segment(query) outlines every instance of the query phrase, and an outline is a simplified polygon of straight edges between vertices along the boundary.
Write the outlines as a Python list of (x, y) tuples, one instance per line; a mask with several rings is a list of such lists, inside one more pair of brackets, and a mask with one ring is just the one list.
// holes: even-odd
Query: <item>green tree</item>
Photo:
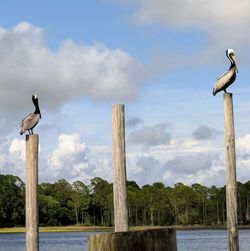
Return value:
[(196, 190), (191, 187), (187, 186), (182, 183), (177, 183), (172, 190), (172, 199), (174, 204), (175, 218), (175, 223), (178, 224), (193, 224), (197, 223), (196, 221), (199, 214), (199, 210), (196, 206), (196, 205), (199, 200), (199, 195)]
[(221, 224), (225, 222), (226, 216), (226, 196), (225, 187), (219, 188), (213, 186), (208, 189), (209, 196), (208, 207), (208, 217), (207, 224)]
[[(75, 221), (74, 209), (74, 205), (72, 202), (72, 192), (73, 190), (71, 184), (66, 181), (67, 180), (62, 179), (52, 184), (48, 183), (45, 183), (41, 184), (40, 188), (40, 192), (44, 195), (50, 196), (50, 198), (47, 198), (47, 201), (50, 201), (54, 207), (55, 212), (53, 214), (57, 215), (57, 219), (58, 225), (66, 225), (73, 224)], [(54, 222), (54, 220), (50, 219), (49, 222)], [(52, 217), (52, 215), (49, 215), (49, 217)], [(56, 206), (56, 205), (60, 205), (61, 206)], [(53, 201), (51, 200), (53, 197)]]
[(19, 177), (11, 175), (1, 175), (0, 173), (0, 192), (1, 190), (0, 197), (0, 227), (11, 227), (21, 225), (25, 224), (24, 223), (24, 183)]
[[(198, 212), (195, 221), (195, 223), (202, 224), (207, 224), (207, 215), (208, 197), (208, 188), (197, 183), (196, 183), (191, 186), (194, 191), (196, 194), (196, 203), (195, 207)], [(202, 218), (202, 222), (201, 220)]]
[(140, 189), (136, 182), (132, 181), (127, 181), (127, 186), (128, 202), (129, 220), (129, 224), (130, 226), (139, 224), (139, 217), (140, 203), (138, 198)]
[(164, 184), (158, 182), (151, 185), (146, 185), (142, 187), (141, 191), (142, 195), (143, 209), (144, 210), (143, 215), (143, 219), (144, 223), (152, 225), (161, 225), (172, 224), (174, 220), (173, 210), (172, 205), (170, 201), (170, 195), (168, 189), (165, 188)]
[(90, 220), (88, 210), (90, 206), (90, 201), (91, 201), (89, 188), (82, 182), (80, 181), (75, 181), (72, 185), (73, 190), (71, 195), (72, 201), (74, 205), (76, 221), (76, 224), (79, 224), (79, 221), (82, 226), (85, 222), (85, 225), (89, 225), (91, 223)]
[(108, 226), (113, 225), (113, 188), (112, 184), (111, 184), (99, 177), (94, 177), (96, 178), (91, 179), (90, 189), (90, 193), (92, 198), (92, 206), (93, 218), (94, 224), (106, 225)]

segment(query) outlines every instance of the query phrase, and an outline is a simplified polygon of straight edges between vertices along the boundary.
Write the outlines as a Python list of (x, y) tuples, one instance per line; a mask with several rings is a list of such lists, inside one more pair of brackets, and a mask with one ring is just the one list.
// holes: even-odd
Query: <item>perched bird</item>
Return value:
[(27, 115), (21, 122), (20, 128), (21, 126), (20, 133), (21, 135), (25, 133), (27, 131), (30, 133), (28, 134), (33, 134), (33, 129), (37, 124), (38, 123), (41, 116), (40, 110), (38, 102), (38, 96), (34, 94), (32, 96), (32, 100), (35, 107), (35, 111), (34, 112)]
[(229, 69), (222, 75), (218, 78), (214, 86), (213, 90), (213, 94), (214, 96), (219, 92), (223, 90), (226, 94), (226, 88), (228, 87), (235, 81), (236, 77), (236, 71), (238, 74), (238, 70), (237, 68), (235, 55), (233, 50), (232, 49), (228, 49), (226, 52), (226, 56), (227, 56), (231, 63), (231, 65)]

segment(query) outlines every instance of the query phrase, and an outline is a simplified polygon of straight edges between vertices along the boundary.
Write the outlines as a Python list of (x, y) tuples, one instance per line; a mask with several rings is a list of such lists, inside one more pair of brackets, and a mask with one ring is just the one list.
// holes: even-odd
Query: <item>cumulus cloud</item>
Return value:
[(49, 164), (53, 165), (54, 166), (61, 166), (64, 162), (74, 161), (74, 159), (78, 159), (78, 155), (86, 152), (87, 150), (87, 146), (86, 148), (85, 144), (80, 141), (80, 135), (79, 135), (75, 133), (73, 134), (67, 135), (69, 134), (63, 134), (59, 135), (58, 142), (58, 146), (53, 152), (50, 159), (49, 160)]
[(9, 153), (13, 155), (17, 155), (17, 158), (23, 161), (24, 163), (25, 159), (25, 140), (13, 139), (10, 144), (9, 151)]
[(139, 62), (126, 52), (118, 48), (112, 49), (102, 44), (88, 44), (82, 43), (78, 44), (71, 40), (63, 41), (57, 51), (53, 51), (47, 47), (44, 38), (45, 31), (41, 28), (26, 22), (23, 22), (10, 29), (0, 28), (0, 52), (1, 56), (0, 67), (0, 83), (1, 87), (0, 100), (0, 109), (3, 114), (10, 111), (15, 112), (17, 106), (19, 111), (26, 107), (30, 107), (31, 97), (31, 93), (36, 93), (41, 97), (40, 101), (44, 107), (51, 108), (57, 108), (65, 102), (76, 97), (82, 97), (87, 96), (97, 100), (117, 99), (122, 100), (127, 100), (135, 98), (137, 94), (140, 82), (140, 73), (142, 68)]
[(128, 135), (128, 142), (134, 144), (138, 144), (144, 146), (144, 147), (148, 147), (160, 145), (165, 145), (169, 144), (171, 137), (170, 133), (169, 133), (165, 130), (170, 128), (169, 124), (165, 123), (161, 124), (158, 124), (154, 126), (145, 126), (139, 129), (132, 132)]
[(201, 152), (199, 153), (195, 152), (187, 154), (183, 153), (179, 155), (168, 149), (165, 149), (163, 153), (159, 155), (160, 149), (151, 149), (146, 153), (132, 154), (128, 154), (127, 159), (128, 178), (136, 181), (140, 185), (151, 184), (157, 181), (162, 182), (168, 186), (172, 186), (177, 183), (180, 182), (190, 185), (194, 183), (200, 183), (208, 186), (213, 185), (218, 185), (220, 186), (225, 184), (225, 168), (224, 159), (221, 153), (205, 152)]
[[(52, 149), (51, 154), (45, 156), (43, 152), (40, 150), (39, 159), (39, 182), (52, 182), (63, 178), (71, 182), (71, 181), (80, 180), (88, 184), (92, 178), (98, 176), (110, 181), (112, 180), (112, 168), (111, 149), (107, 147), (95, 146), (87, 146), (83, 141), (80, 135), (76, 133), (70, 134), (59, 134), (57, 145)], [(17, 175), (25, 181), (25, 141), (14, 138), (13, 140), (8, 141), (3, 144), (0, 144), (0, 172), (4, 174), (10, 174)]]
[(48, 159), (48, 168), (50, 172), (52, 171), (55, 177), (63, 175), (68, 178), (71, 178), (74, 173), (79, 173), (88, 167), (88, 161), (86, 156), (88, 152), (88, 148), (81, 140), (80, 135), (74, 133), (72, 134), (60, 134), (58, 140), (58, 145), (53, 151), (51, 155)]
[(208, 140), (212, 139), (217, 135), (220, 133), (218, 131), (208, 127), (209, 126), (201, 125), (197, 128), (196, 128), (192, 134), (193, 137), (197, 140)]
[(243, 153), (250, 153), (250, 134), (248, 134), (244, 136), (237, 139), (236, 144), (238, 151), (238, 152)]
[(4, 143), (0, 143), (0, 164), (1, 162), (0, 169), (0, 173), (5, 174), (9, 174), (16, 175), (22, 178), (23, 179), (25, 179), (24, 172), (25, 174), (25, 141), (14, 138), (14, 139), (11, 140), (7, 139)]
[(135, 177), (136, 181), (141, 185), (143, 185), (149, 183), (149, 184), (154, 182), (155, 181), (161, 181), (162, 179), (162, 174), (161, 165), (160, 161), (156, 159), (152, 156), (143, 154), (144, 155), (139, 155), (136, 160), (136, 165), (137, 173)]
[(139, 117), (133, 117), (129, 118), (126, 122), (126, 126), (130, 128), (135, 127), (139, 125), (142, 125), (144, 123), (143, 119), (142, 119)]
[[(129, 180), (135, 180), (138, 184), (142, 185), (159, 181), (171, 186), (178, 182), (182, 182), (189, 185), (197, 182), (208, 186), (213, 185), (223, 186), (226, 181), (225, 170), (224, 149), (217, 147), (215, 142), (192, 140), (194, 141), (178, 140), (172, 139), (170, 143), (166, 145), (160, 145), (148, 148), (147, 152), (143, 151), (127, 152), (127, 174)], [(59, 179), (64, 178), (70, 181), (81, 180), (87, 184), (89, 183), (91, 178), (98, 176), (112, 182), (112, 152), (110, 147), (104, 146), (86, 145), (80, 135), (76, 133), (71, 134), (60, 134), (56, 145), (52, 150), (50, 156), (45, 156), (41, 151), (39, 162), (39, 178), (40, 182), (46, 181), (53, 182)], [(24, 140), (15, 139), (0, 144), (0, 158), (1, 164), (0, 169), (1, 173), (8, 173), (20, 176), (25, 180), (25, 171)], [(237, 181), (245, 182), (250, 179), (250, 135), (248, 134), (236, 139), (237, 175)]]
[(236, 158), (237, 162), (236, 163), (237, 179), (242, 182), (245, 182), (249, 180), (250, 179), (248, 174), (250, 173), (250, 134), (247, 134), (241, 137), (236, 140)]
[(126, 154), (127, 160), (127, 174), (128, 180), (133, 180), (137, 182), (140, 186), (142, 186), (146, 184), (151, 184), (157, 181), (161, 181), (164, 182), (163, 177), (163, 173), (161, 160), (159, 159), (151, 153), (152, 152), (148, 153), (140, 152), (142, 153), (128, 153)]
[[(170, 28), (179, 28), (181, 32), (185, 28), (196, 30), (205, 34), (206, 42), (206, 51), (203, 47), (200, 56), (205, 61), (213, 59), (220, 53), (227, 48), (234, 48), (241, 53), (241, 59), (246, 61), (247, 54), (245, 53), (245, 49), (248, 45), (250, 41), (250, 35), (248, 31), (249, 30), (250, 18), (249, 14), (250, 10), (250, 6), (248, 0), (242, 0), (237, 2), (233, 0), (223, 0), (219, 1), (215, 0), (203, 0), (199, 1), (193, 0), (184, 0), (180, 1), (170, 0), (119, 0), (118, 3), (130, 4), (135, 5), (134, 20), (138, 23), (145, 25), (156, 23), (160, 23)], [(191, 62), (195, 64), (195, 60)]]
[(203, 154), (187, 155), (181, 156), (173, 159), (167, 162), (166, 165), (166, 169), (171, 170), (174, 172), (178, 173), (187, 174), (192, 174), (196, 173), (201, 170), (207, 170), (211, 168), (213, 161), (216, 157), (214, 155), (202, 153)]
[(58, 138), (58, 142), (56, 146), (49, 157), (47, 163), (45, 163), (45, 167), (42, 172), (41, 175), (42, 180), (56, 180), (60, 178), (64, 178), (70, 181), (81, 180), (85, 182), (85, 183), (89, 183), (91, 178), (98, 176), (111, 181), (112, 177), (112, 167), (111, 150), (109, 147), (99, 146), (90, 146), (85, 144), (82, 139), (80, 135), (76, 133), (70, 134), (60, 134)]

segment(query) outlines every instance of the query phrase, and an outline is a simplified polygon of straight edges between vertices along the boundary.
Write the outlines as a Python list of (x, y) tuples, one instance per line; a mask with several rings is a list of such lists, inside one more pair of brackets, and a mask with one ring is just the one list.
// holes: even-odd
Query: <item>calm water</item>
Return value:
[[(208, 251), (227, 250), (227, 235), (225, 230), (182, 230), (177, 232), (178, 251), (189, 251), (193, 250), (198, 251)], [(72, 233), (68, 232), (69, 233), (40, 233), (40, 251), (87, 251), (87, 239), (90, 234), (96, 234), (92, 232), (76, 232)], [(0, 234), (0, 251), (25, 251), (25, 234)], [(240, 242), (240, 251), (250, 251), (250, 230), (239, 230)]]
[[(180, 230), (182, 231), (177, 231), (177, 239), (178, 251), (189, 251), (193, 250), (200, 251), (216, 251), (218, 250), (223, 251), (221, 250), (226, 251), (228, 250), (227, 239), (227, 234), (226, 230)], [(239, 230), (239, 234), (240, 250), (243, 251), (250, 251), (250, 230), (246, 229), (248, 230)]]

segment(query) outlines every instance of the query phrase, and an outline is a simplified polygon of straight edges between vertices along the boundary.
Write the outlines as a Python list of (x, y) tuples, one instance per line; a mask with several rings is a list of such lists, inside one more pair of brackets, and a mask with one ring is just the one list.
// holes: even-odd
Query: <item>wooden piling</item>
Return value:
[(26, 251), (39, 251), (39, 233), (38, 210), (38, 148), (39, 136), (35, 134), (26, 135)]
[(237, 208), (237, 198), (236, 175), (236, 165), (235, 142), (234, 122), (233, 107), (233, 99), (231, 93), (224, 93), (224, 113), (225, 135), (225, 151), (226, 173), (226, 193), (227, 215), (227, 223), (228, 239), (229, 251), (238, 251), (239, 249), (238, 229)]
[(127, 198), (126, 175), (126, 165), (125, 142), (125, 112), (124, 105), (117, 104), (119, 105), (113, 105), (112, 110), (112, 138), (113, 160), (113, 183), (114, 205), (114, 212), (115, 232), (121, 232), (128, 231), (128, 211)]
[(171, 228), (163, 228), (161, 229), (154, 229), (138, 231), (119, 232), (106, 234), (91, 235), (89, 238), (88, 247), (88, 251), (176, 251), (177, 249), (176, 237), (176, 233), (175, 229)]

